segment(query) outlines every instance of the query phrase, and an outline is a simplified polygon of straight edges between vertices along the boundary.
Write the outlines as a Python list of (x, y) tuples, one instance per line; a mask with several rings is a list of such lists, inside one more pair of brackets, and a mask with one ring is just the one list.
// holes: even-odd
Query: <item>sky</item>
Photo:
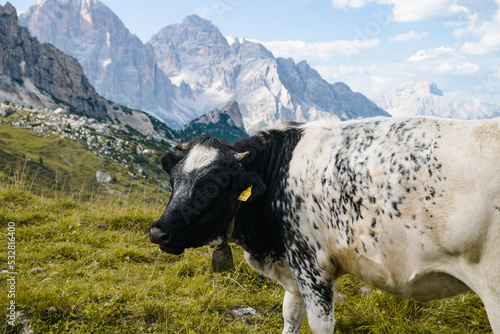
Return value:
[[(228, 0), (140, 0), (99, 0), (115, 12), (130, 31), (146, 42), (164, 26), (181, 22), (186, 15), (196, 14), (213, 22), (230, 41), (236, 37), (260, 42), (277, 57), (291, 57), (297, 62), (305, 60), (329, 82), (343, 81), (354, 90), (370, 97), (386, 94), (404, 83), (427, 79), (434, 81), (447, 97), (453, 100), (478, 100), (500, 104), (500, 0)], [(19, 12), (26, 11), (36, 0), (9, 0)]]

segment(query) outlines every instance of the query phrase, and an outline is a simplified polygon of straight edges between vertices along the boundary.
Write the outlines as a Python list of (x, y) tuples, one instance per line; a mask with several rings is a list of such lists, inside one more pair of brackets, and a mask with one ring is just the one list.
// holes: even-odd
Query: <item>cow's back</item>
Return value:
[[(339, 123), (313, 123), (305, 125), (303, 137), (295, 149), (290, 165), (287, 193), (291, 202), (288, 220), (297, 222), (289, 228), (298, 228), (311, 240), (315, 240), (319, 263), (335, 275), (350, 273), (374, 285), (397, 294), (411, 295), (407, 283), (431, 275), (446, 275), (463, 261), (470, 263), (484, 261), (485, 246), (499, 250), (500, 227), (500, 120), (466, 122), (427, 118), (393, 119), (377, 118), (368, 120)], [(465, 288), (451, 278), (446, 284), (456, 284), (457, 292)]]

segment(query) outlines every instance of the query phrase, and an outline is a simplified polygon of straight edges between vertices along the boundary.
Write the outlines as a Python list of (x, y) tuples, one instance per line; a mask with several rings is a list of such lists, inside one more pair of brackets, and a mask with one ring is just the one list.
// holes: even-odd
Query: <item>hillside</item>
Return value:
[[(168, 178), (160, 166), (159, 159), (172, 145), (167, 142), (153, 139), (131, 129), (125, 131), (114, 125), (108, 125), (87, 117), (72, 115), (61, 109), (55, 112), (46, 110), (27, 110), (3, 103), (0, 110), (10, 110), (15, 112), (7, 117), (0, 117), (0, 157), (2, 164), (0, 175), (1, 182), (26, 182), (39, 192), (50, 189), (88, 196), (98, 193), (106, 193), (121, 199), (131, 197), (153, 202), (164, 201), (168, 198)], [(97, 182), (96, 172), (106, 172), (113, 179), (112, 183), (101, 184)]]

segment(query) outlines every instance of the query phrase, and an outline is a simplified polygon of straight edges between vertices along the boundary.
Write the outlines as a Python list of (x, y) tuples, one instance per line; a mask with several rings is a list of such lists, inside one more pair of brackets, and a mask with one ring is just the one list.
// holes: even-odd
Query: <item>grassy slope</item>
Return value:
[[(151, 178), (135, 180), (129, 176), (128, 171), (124, 166), (110, 159), (100, 157), (86, 147), (71, 139), (64, 139), (57, 135), (40, 136), (40, 134), (26, 129), (15, 128), (5, 123), (0, 123), (0, 181), (8, 182), (12, 180), (17, 182), (22, 179), (28, 188), (38, 192), (50, 189), (62, 191), (88, 197), (104, 193), (123, 199), (127, 197), (148, 201), (165, 202), (168, 197), (168, 192)], [(107, 171), (117, 182), (113, 184), (99, 184), (96, 180), (96, 171)], [(148, 173), (166, 182), (168, 177), (162, 172), (153, 172), (149, 169)]]

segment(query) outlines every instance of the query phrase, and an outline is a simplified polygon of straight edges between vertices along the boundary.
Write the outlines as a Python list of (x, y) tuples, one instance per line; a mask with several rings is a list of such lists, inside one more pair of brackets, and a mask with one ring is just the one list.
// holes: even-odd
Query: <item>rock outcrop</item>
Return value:
[(192, 121), (183, 127), (183, 128), (179, 133), (182, 140), (187, 141), (203, 134), (208, 134), (225, 140), (231, 143), (242, 138), (248, 137), (248, 135), (245, 131), (242, 117), (238, 105), (235, 101), (231, 101), (222, 108), (214, 110)]
[(102, 183), (106, 184), (110, 183), (114, 183), (114, 182), (110, 175), (106, 172), (97, 171), (96, 174), (96, 180), (98, 183)]

